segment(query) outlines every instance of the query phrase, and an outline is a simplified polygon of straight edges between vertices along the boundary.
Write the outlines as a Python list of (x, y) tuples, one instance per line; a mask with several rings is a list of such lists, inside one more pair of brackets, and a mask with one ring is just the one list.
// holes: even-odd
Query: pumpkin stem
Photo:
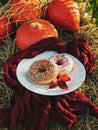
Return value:
[(34, 22), (30, 24), (31, 27), (36, 28), (38, 26), (37, 23)]

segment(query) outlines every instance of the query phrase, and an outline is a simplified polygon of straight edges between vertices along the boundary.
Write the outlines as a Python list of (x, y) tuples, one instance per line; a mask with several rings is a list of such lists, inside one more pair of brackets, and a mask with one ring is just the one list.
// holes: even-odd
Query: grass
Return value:
[[(90, 19), (90, 22), (94, 24), (98, 27), (98, 0), (75, 0), (76, 2), (84, 4), (84, 7), (83, 8), (86, 6), (86, 8), (85, 8), (83, 13), (83, 17), (87, 19)], [(82, 9), (82, 10), (83, 10), (83, 9)]]

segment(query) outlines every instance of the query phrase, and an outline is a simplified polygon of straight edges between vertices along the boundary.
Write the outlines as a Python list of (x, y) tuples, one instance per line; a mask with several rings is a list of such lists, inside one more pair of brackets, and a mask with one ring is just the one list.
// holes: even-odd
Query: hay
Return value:
[[(59, 38), (63, 41), (64, 45), (65, 43), (66, 45), (69, 40), (70, 39), (76, 36), (76, 35), (80, 35), (84, 36), (88, 39), (89, 43), (90, 46), (92, 50), (95, 54), (96, 56), (97, 62), (92, 74), (88, 75), (87, 76), (85, 81), (80, 87), (78, 90), (82, 92), (93, 102), (98, 106), (98, 29), (96, 26), (89, 23), (85, 20), (84, 19), (80, 20), (84, 23), (81, 24), (81, 31), (77, 33), (73, 34), (70, 35), (69, 33), (59, 30)], [(15, 38), (13, 39), (8, 36), (7, 36), (5, 40), (5, 44), (1, 46), (0, 47), (0, 107), (10, 107), (10, 98), (13, 92), (8, 88), (4, 80), (3, 73), (3, 67), (5, 62), (8, 58), (9, 57), (17, 52), (18, 49), (15, 43)], [(98, 119), (96, 119), (93, 117), (89, 116), (89, 111), (88, 109), (87, 113), (83, 114), (80, 113), (78, 116), (78, 122), (73, 126), (72, 130), (98, 130)], [(56, 123), (57, 122), (50, 121), (47, 130), (65, 130), (67, 129), (63, 127)], [(23, 123), (18, 126), (17, 126), (16, 130), (24, 130), (24, 121)], [(2, 8), (3, 13), (4, 11), (4, 9), (8, 9), (8, 3), (6, 6)], [(7, 130), (5, 127), (4, 129), (0, 129), (1, 130)], [(82, 9), (83, 4), (82, 2), (81, 7)], [(7, 15), (7, 12), (3, 14), (6, 15)], [(82, 15), (83, 11), (81, 14)]]

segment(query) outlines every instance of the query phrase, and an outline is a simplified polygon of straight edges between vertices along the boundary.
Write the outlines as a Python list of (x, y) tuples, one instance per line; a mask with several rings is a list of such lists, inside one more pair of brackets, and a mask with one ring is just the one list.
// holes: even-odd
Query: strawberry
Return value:
[(49, 88), (51, 89), (57, 87), (58, 83), (57, 84), (57, 79), (56, 79), (50, 83)]
[(70, 81), (72, 79), (70, 77), (66, 75), (67, 76), (58, 76), (57, 79), (56, 79), (50, 83), (49, 88), (51, 89), (57, 87), (57, 86), (62, 89), (67, 90), (68, 90), (68, 86), (67, 86), (66, 82)]
[(59, 87), (62, 89), (67, 90), (68, 90), (68, 87), (65, 81), (61, 80), (57, 80), (59, 81), (57, 82)]
[(57, 78), (58, 80), (67, 82), (71, 80), (72, 79), (68, 76), (67, 75), (63, 76), (58, 76)]

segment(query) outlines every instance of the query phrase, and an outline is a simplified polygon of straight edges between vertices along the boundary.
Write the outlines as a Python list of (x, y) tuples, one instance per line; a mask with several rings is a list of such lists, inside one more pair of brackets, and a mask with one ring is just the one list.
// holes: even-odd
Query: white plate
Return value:
[(48, 86), (49, 86), (49, 84), (45, 85), (40, 85), (33, 82), (28, 75), (28, 72), (29, 68), (33, 62), (34, 62), (39, 59), (48, 58), (49, 58), (54, 55), (58, 53), (55, 51), (48, 51), (44, 52), (38, 55), (33, 58), (27, 59), (22, 59), (19, 63), (17, 67), (16, 74), (19, 81), (25, 88), (29, 90), (38, 94), (44, 95), (51, 96), (61, 95), (69, 93), (77, 89), (84, 81), (86, 76), (86, 72), (84, 67), (80, 61), (76, 58), (69, 54), (65, 53), (62, 53), (68, 55), (73, 59), (74, 64), (74, 68), (70, 74), (69, 76), (71, 77), (71, 81), (67, 82), (69, 88), (67, 89), (69, 90), (65, 90), (61, 89), (58, 87), (50, 89)]

